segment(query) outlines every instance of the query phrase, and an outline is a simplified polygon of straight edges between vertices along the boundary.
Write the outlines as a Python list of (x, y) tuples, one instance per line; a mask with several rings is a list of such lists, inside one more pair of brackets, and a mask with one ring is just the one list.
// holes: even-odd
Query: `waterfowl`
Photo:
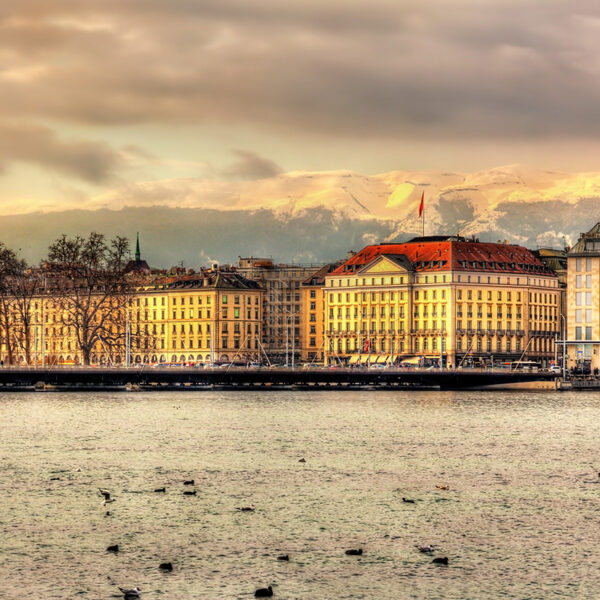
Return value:
[(125, 599), (130, 600), (134, 598), (139, 598), (141, 593), (141, 589), (137, 587), (126, 589), (119, 587), (119, 589), (124, 596)]
[(277, 557), (277, 560), (280, 561), (289, 561), (289, 555), (285, 554), (287, 555), (281, 555)]
[(161, 487), (154, 490), (154, 492), (159, 493), (164, 493), (166, 492), (166, 488), (165, 487)]
[(436, 485), (436, 488), (439, 490), (449, 490), (449, 486), (447, 485)]
[(437, 564), (449, 565), (448, 564), (448, 557), (437, 557), (432, 560), (432, 563)]
[(272, 586), (268, 586), (267, 588), (260, 588), (255, 591), (254, 596), (257, 597), (272, 597), (273, 593)]
[(119, 548), (118, 544), (114, 544), (116, 545), (111, 545), (106, 548), (106, 551), (115, 553), (119, 552)]
[(195, 496), (197, 492), (196, 490), (192, 491), (185, 491), (184, 490), (183, 495), (191, 496)]
[(112, 498), (110, 493), (109, 491), (105, 489), (99, 488), (99, 492), (104, 498), (104, 500), (102, 504), (103, 506), (107, 504), (115, 501), (115, 498)]
[(430, 553), (434, 552), (434, 545), (428, 545), (424, 546), (418, 545), (416, 546), (419, 551), (423, 553)]
[(402, 501), (406, 503), (413, 503), (414, 505), (415, 501), (414, 500), (405, 498), (406, 497), (402, 497)]
[(361, 549), (348, 549), (350, 550), (346, 550), (345, 553), (347, 555), (355, 555), (359, 556), (363, 554), (363, 550)]
[(195, 481), (193, 479), (191, 480), (186, 480), (182, 483), (185, 485), (195, 485)]
[(250, 506), (238, 507), (237, 510), (247, 512), (253, 511), (255, 510), (255, 506), (253, 505), (248, 505)]
[(160, 563), (159, 568), (160, 570), (169, 572), (173, 571), (173, 567), (171, 562)]

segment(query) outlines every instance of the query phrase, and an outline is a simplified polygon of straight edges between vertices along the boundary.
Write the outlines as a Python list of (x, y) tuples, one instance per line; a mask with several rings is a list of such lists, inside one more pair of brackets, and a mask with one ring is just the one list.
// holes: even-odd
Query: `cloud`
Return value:
[(455, 0), (450, 10), (447, 1), (376, 0), (372, 2), (304, 0), (297, 3), (263, 0), (251, 3), (240, 0), (171, 0), (105, 0), (101, 2), (12, 0), (0, 7), (0, 53), (5, 71), (0, 74), (0, 110), (7, 116), (23, 118), (49, 118), (88, 124), (180, 123), (250, 125), (282, 135), (302, 134), (409, 139), (504, 138), (568, 136), (594, 137), (600, 132), (597, 108), (600, 101), (598, 37), (600, 26), (600, 5), (590, 0), (568, 3), (558, 0)]
[(15, 161), (28, 163), (58, 171), (95, 184), (102, 183), (113, 180), (118, 170), (125, 165), (125, 157), (105, 143), (82, 140), (62, 140), (48, 127), (26, 123), (16, 123), (0, 122), (0, 169), (5, 169), (7, 164)]
[(226, 179), (233, 180), (249, 180), (262, 179), (275, 176), (283, 172), (283, 169), (273, 161), (265, 158), (255, 153), (245, 150), (234, 150), (234, 154), (238, 157), (238, 160), (226, 167), (220, 170), (220, 175)]

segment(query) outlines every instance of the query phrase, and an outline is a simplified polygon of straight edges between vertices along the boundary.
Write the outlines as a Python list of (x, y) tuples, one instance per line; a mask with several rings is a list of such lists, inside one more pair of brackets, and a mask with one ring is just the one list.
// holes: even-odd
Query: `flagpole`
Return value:
[(425, 213), (424, 207), (424, 203), (423, 201), (422, 218), (422, 237), (424, 237), (424, 211)]

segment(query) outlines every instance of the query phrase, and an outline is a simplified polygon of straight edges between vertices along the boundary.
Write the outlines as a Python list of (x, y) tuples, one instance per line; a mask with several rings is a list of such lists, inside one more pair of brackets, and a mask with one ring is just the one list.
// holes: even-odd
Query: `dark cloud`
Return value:
[(345, 0), (305, 0), (299, 2), (224, 0), (130, 0), (61, 0), (49, 3), (38, 0), (9, 0), (0, 7), (0, 47), (5, 77), (0, 76), (0, 109), (5, 116), (48, 118), (97, 124), (119, 124), (176, 121), (254, 126), (288, 135), (303, 133), (407, 139), (524, 138), (552, 136), (593, 137), (600, 133), (599, 39), (600, 4), (587, 0), (570, 3), (559, 0), (458, 0), (349, 2)]
[(220, 170), (219, 174), (225, 179), (234, 180), (250, 180), (261, 179), (275, 176), (283, 172), (283, 169), (272, 160), (264, 158), (257, 154), (246, 150), (233, 150), (234, 154), (239, 158), (230, 165)]
[(0, 122), (0, 167), (15, 161), (28, 163), (64, 173), (92, 183), (103, 183), (114, 179), (118, 170), (124, 166), (124, 158), (106, 143), (81, 140), (60, 140), (53, 131), (47, 127), (25, 123), (12, 123)]

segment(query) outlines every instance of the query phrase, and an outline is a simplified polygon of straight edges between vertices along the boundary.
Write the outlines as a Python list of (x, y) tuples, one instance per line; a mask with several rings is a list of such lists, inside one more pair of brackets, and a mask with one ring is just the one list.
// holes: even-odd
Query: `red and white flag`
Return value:
[(421, 217), (423, 213), (424, 209), (424, 192), (423, 190), (419, 207), (418, 216)]

